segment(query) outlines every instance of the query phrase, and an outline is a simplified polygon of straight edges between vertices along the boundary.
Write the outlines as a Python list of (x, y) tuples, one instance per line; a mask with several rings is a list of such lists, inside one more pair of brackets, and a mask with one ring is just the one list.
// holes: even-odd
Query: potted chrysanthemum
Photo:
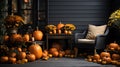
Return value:
[(118, 29), (120, 29), (120, 9), (119, 9), (115, 11), (110, 15), (108, 23), (108, 26), (111, 27)]
[(117, 41), (115, 42), (120, 43), (120, 8), (116, 10), (110, 15), (108, 23), (108, 25), (110, 29), (110, 34), (112, 34), (108, 37), (112, 38), (112, 41)]
[(72, 31), (76, 29), (75, 25), (73, 24), (65, 24), (63, 28), (61, 29), (63, 29), (65, 34), (72, 34)]
[(5, 22), (4, 25), (5, 25), (8, 32), (9, 33), (17, 33), (17, 29), (24, 24), (24, 20), (21, 16), (17, 15), (9, 15), (5, 18)]

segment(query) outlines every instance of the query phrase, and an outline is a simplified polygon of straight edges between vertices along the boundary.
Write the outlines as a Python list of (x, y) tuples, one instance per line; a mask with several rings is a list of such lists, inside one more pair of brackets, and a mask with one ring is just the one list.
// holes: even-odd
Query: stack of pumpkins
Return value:
[(61, 57), (67, 57), (74, 58), (75, 56), (75, 50), (73, 50), (67, 49), (63, 50), (61, 44), (59, 43), (54, 42), (49, 50), (43, 50), (42, 60), (43, 58), (43, 60), (47, 60), (52, 57), (58, 57), (56, 58)]
[[(4, 38), (3, 37), (4, 41), (5, 44), (9, 42), (9, 46), (8, 44), (9, 47), (11, 43), (11, 45), (16, 44), (14, 46), (15, 46), (19, 45), (16, 43), (19, 43), (19, 41), (21, 45), (22, 42), (27, 42), (32, 41), (32, 37), (34, 37), (34, 40), (38, 41), (39, 39), (39, 41), (42, 40), (43, 36), (42, 30), (41, 32), (38, 28), (37, 26), (37, 29), (32, 32), (34, 33), (27, 33), (22, 35), (18, 33), (14, 33), (10, 35), (7, 35), (7, 34), (3, 36)], [(32, 36), (31, 37), (31, 35), (32, 35)]]
[[(35, 43), (31, 45), (27, 48), (13, 47), (6, 49), (8, 50), (3, 49), (7, 52), (6, 53), (2, 53), (2, 55), (0, 57), (0, 63), (4, 63), (17, 64), (21, 64), (34, 61), (41, 58), (42, 56), (42, 49), (39, 44), (38, 44)], [(8, 47), (3, 47), (3, 48), (7, 48)], [(2, 49), (2, 47), (0, 48)]]
[(120, 54), (119, 56), (120, 52), (120, 47), (117, 43), (113, 42), (115, 43), (111, 43), (108, 45), (107, 46), (104, 52), (102, 52), (99, 54), (96, 53), (96, 49), (94, 55), (93, 56), (91, 55), (87, 56), (87, 59), (86, 60), (90, 62), (92, 62), (104, 64), (109, 64), (120, 65)]
[[(19, 63), (24, 63), (30, 61), (35, 61), (36, 59), (40, 59), (42, 56), (42, 49), (40, 45), (36, 43), (33, 42), (33, 43), (28, 46), (23, 48), (22, 46), (23, 46), (23, 43), (25, 43), (24, 46), (25, 44), (26, 46), (26, 42), (30, 42), (30, 34), (27, 33), (23, 35), (16, 33), (9, 35), (4, 35), (4, 41), (2, 45), (0, 45), (0, 63), (10, 63), (14, 64)], [(37, 30), (34, 30), (32, 34), (32, 37), (34, 37), (34, 40), (42, 40), (43, 36), (42, 30), (41, 32), (38, 28), (37, 26)]]

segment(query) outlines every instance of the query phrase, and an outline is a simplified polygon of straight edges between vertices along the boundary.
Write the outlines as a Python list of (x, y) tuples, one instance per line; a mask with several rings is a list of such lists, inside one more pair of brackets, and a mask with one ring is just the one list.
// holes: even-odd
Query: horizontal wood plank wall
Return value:
[(109, 1), (111, 0), (48, 0), (48, 24), (58, 24), (60, 21), (64, 23), (72, 23), (76, 25), (84, 25), (93, 24), (97, 25), (104, 24), (107, 22), (109, 13)]

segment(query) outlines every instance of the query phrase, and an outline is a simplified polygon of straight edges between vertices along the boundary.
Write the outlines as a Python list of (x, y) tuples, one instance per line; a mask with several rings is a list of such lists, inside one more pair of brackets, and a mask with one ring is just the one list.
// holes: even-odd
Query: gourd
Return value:
[(34, 40), (42, 40), (43, 36), (43, 35), (42, 31), (39, 30), (37, 26), (37, 31), (36, 29), (33, 33), (33, 37), (36, 39)]
[(28, 47), (29, 52), (35, 55), (36, 59), (40, 59), (42, 56), (42, 49), (40, 45), (35, 43), (34, 43)]

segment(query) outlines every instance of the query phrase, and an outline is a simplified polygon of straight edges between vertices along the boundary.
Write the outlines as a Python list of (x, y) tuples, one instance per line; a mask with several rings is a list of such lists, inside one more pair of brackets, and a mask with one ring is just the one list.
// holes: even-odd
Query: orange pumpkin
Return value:
[(37, 26), (37, 31), (36, 29), (33, 33), (33, 37), (36, 39), (34, 40), (42, 40), (43, 36), (43, 35), (42, 31), (39, 30)]
[(8, 35), (4, 35), (3, 38), (4, 41), (8, 41), (9, 40), (9, 36)]
[(110, 57), (110, 53), (108, 52), (101, 52), (100, 55), (101, 58), (108, 57)]
[(27, 33), (23, 35), (23, 39), (26, 43), (27, 42), (30, 40), (30, 37), (28, 33)]
[(52, 44), (52, 48), (56, 48), (58, 51), (62, 49), (62, 47), (60, 43), (53, 42), (55, 43)]
[(95, 48), (94, 53), (94, 57), (93, 55), (94, 60), (98, 60), (97, 61), (100, 59), (100, 55), (98, 54), (97, 53)]
[(10, 40), (13, 44), (15, 41), (19, 41), (19, 42), (23, 41), (22, 36), (19, 34), (13, 34), (10, 36)]
[(44, 53), (48, 55), (48, 51), (47, 50), (43, 50), (43, 54)]
[(36, 59), (40, 59), (42, 56), (42, 49), (40, 45), (35, 43), (33, 44), (32, 45), (28, 47), (28, 49), (30, 52), (31, 53), (35, 55)]
[(113, 50), (117, 50), (119, 46), (118, 44), (114, 42), (115, 43), (110, 43), (109, 45), (109, 49)]
[(102, 60), (108, 62), (106, 63), (111, 63), (112, 59), (109, 57), (103, 57)]
[(30, 61), (35, 61), (36, 58), (34, 54), (27, 54), (26, 57), (28, 60), (28, 61), (32, 62)]
[(63, 27), (64, 27), (64, 24), (60, 22), (57, 26), (58, 31), (59, 30)]
[(62, 54), (63, 57), (65, 54), (65, 52), (63, 51), (59, 51), (59, 54)]
[(10, 63), (15, 64), (17, 59), (13, 57), (10, 57), (8, 58)]
[(19, 52), (18, 57), (18, 59), (22, 60), (20, 59), (25, 59), (26, 57), (26, 52)]
[(57, 51), (55, 51), (51, 54), (55, 57), (57, 57), (59, 54), (59, 52)]
[(112, 59), (115, 60), (119, 60), (120, 59), (120, 55), (118, 54), (112, 54)]
[(0, 62), (4, 63), (8, 61), (8, 56), (1, 56), (0, 61)]
[(46, 57), (47, 55), (47, 54), (43, 52), (42, 55), (42, 57)]
[(100, 59), (100, 55), (98, 54), (94, 54), (93, 58), (94, 56), (94, 60), (99, 60)]
[(57, 50), (56, 48), (50, 48), (49, 51), (50, 54), (53, 54), (54, 51), (58, 51)]
[(14, 52), (10, 52), (9, 55), (11, 57), (16, 57), (17, 54)]

